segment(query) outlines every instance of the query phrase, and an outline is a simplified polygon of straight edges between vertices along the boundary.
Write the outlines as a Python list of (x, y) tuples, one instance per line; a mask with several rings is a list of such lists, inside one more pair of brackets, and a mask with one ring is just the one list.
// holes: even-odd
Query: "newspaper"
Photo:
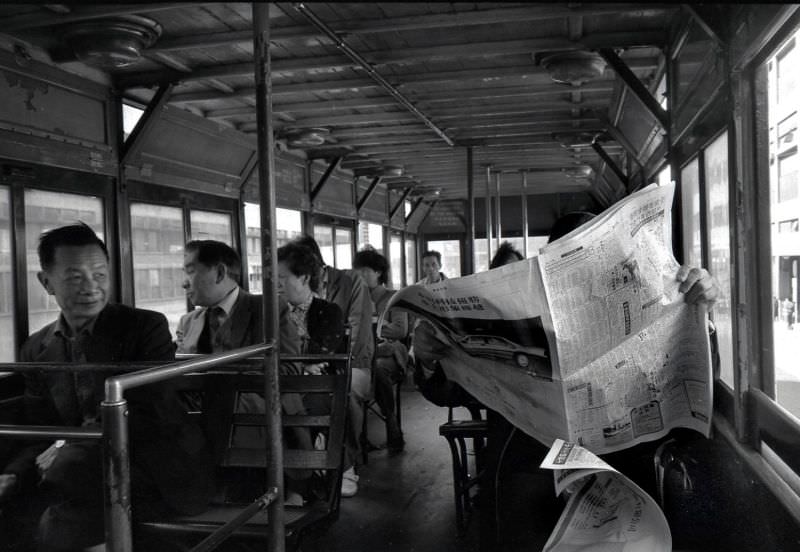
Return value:
[(628, 197), (588, 223), (542, 249), (538, 257), (469, 276), (444, 280), (435, 284), (410, 286), (395, 293), (386, 308), (402, 308), (433, 324), (438, 338), (452, 346), (442, 365), (447, 376), (529, 435), (548, 445), (558, 438), (575, 442), (599, 455), (663, 437), (673, 427), (688, 427), (709, 435), (712, 406), (711, 364), (705, 309), (685, 303), (675, 276), (679, 267), (672, 254), (670, 212), (675, 185), (652, 185)]
[(539, 467), (554, 470), (556, 494), (567, 493), (569, 497), (565, 508), (542, 552), (572, 552), (576, 550), (590, 550), (598, 552), (670, 552), (672, 548), (671, 535), (665, 516), (653, 499), (633, 482), (589, 451), (575, 444), (557, 439)]

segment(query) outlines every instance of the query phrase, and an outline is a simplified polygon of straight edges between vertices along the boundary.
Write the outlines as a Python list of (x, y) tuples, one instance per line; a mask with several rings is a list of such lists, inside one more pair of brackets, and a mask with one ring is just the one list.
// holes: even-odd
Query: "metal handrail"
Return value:
[(10, 437), (14, 437), (18, 439), (42, 440), (57, 439), (101, 439), (103, 436), (102, 431), (98, 428), (73, 427), (57, 426), (35, 426), (13, 425), (0, 425), (0, 436)]
[(269, 354), (274, 348), (274, 341), (216, 354), (198, 356), (188, 360), (114, 376), (105, 380), (105, 400), (101, 403), (104, 443), (104, 466), (106, 502), (106, 538), (108, 550), (112, 552), (133, 552), (132, 543), (130, 489), (130, 464), (128, 442), (128, 429), (127, 402), (124, 398), (124, 391), (163, 381), (182, 375), (208, 371), (219, 366), (250, 357), (257, 354)]
[(190, 552), (209, 552), (214, 550), (236, 531), (258, 513), (265, 509), (279, 497), (278, 488), (272, 487), (264, 494), (244, 509), (235, 517), (226, 523), (189, 551)]

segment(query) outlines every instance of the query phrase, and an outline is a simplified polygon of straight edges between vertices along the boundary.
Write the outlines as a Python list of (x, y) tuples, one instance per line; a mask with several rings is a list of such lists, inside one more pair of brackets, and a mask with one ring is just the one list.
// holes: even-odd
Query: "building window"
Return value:
[(183, 212), (181, 208), (134, 202), (130, 206), (132, 239), (131, 243), (134, 273), (134, 301), (136, 306), (162, 312), (167, 317), (171, 331), (174, 335), (180, 317), (187, 312), (187, 300), (182, 286), (183, 282), (184, 225)]
[(14, 284), (13, 273), (14, 261), (11, 252), (10, 193), (8, 187), (0, 186), (0, 362), (14, 362), (16, 346), (15, 339), (16, 333), (14, 315)]
[(58, 318), (60, 309), (53, 296), (47, 294), (36, 277), (40, 267), (37, 252), (38, 240), (42, 233), (64, 225), (83, 222), (93, 229), (100, 239), (105, 242), (103, 200), (98, 197), (66, 193), (27, 189), (25, 193), (25, 213), (29, 330), (31, 334)]

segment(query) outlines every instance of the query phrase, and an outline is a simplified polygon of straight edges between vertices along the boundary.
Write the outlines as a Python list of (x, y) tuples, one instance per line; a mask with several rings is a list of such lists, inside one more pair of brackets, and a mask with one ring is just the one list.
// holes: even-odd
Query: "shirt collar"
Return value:
[(290, 305), (292, 312), (307, 312), (315, 296), (312, 292), (308, 297), (303, 303), (296, 305)]
[[(71, 327), (67, 322), (62, 312), (57, 319), (55, 328), (53, 333), (61, 337), (68, 338), (74, 338), (75, 336)], [(96, 316), (83, 326), (83, 327), (80, 333), (85, 334), (92, 335), (97, 318)]]
[(216, 304), (209, 307), (209, 309), (215, 307), (220, 307), (224, 312), (226, 317), (229, 317), (235, 305), (238, 298), (240, 287), (236, 286), (221, 300)]

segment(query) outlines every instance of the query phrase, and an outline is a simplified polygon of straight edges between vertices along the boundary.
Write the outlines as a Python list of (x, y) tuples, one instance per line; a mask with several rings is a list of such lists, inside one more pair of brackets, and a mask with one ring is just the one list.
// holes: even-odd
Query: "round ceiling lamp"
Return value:
[(325, 143), (326, 138), (330, 135), (330, 130), (326, 128), (309, 128), (307, 129), (292, 129), (288, 130), (283, 134), (288, 146), (296, 148), (307, 148), (319, 146)]
[(91, 20), (72, 24), (64, 32), (64, 39), (71, 48), (77, 58), (88, 65), (106, 69), (124, 67), (134, 63), (141, 59), (143, 50), (153, 45), (163, 31), (161, 25), (152, 19), (135, 15), (124, 15), (108, 18)]
[(579, 166), (566, 168), (562, 169), (563, 174), (568, 177), (576, 179), (587, 178), (591, 176), (593, 169), (588, 165), (581, 165)]
[(558, 83), (579, 86), (585, 83), (599, 78), (603, 75), (606, 65), (605, 61), (598, 53), (583, 51), (568, 51), (547, 55), (541, 59), (541, 64), (549, 74), (552, 80)]

